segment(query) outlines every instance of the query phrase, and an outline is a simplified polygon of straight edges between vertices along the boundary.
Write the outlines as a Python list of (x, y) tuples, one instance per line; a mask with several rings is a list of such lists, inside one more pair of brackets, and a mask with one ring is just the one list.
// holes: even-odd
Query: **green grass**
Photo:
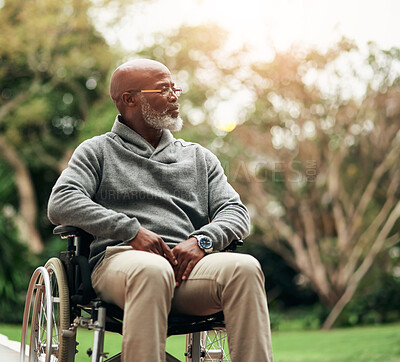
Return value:
[(400, 361), (400, 324), (390, 325), (337, 329), (330, 331), (297, 331), (277, 332), (273, 333), (273, 345), (275, 358), (275, 362), (365, 362), (391, 362)]
[[(384, 362), (400, 362), (400, 324), (338, 329), (326, 332), (320, 331), (274, 331), (272, 338), (275, 362)], [(79, 344), (76, 362), (86, 362), (90, 360), (85, 352), (91, 346), (93, 337), (92, 332), (80, 329), (78, 333)], [(183, 358), (185, 336), (172, 336), (167, 341), (167, 350), (178, 358)], [(119, 352), (121, 341), (121, 335), (107, 333), (105, 340), (105, 351), (113, 354)], [(20, 326), (0, 324), (0, 334), (4, 334), (12, 340), (20, 340)]]

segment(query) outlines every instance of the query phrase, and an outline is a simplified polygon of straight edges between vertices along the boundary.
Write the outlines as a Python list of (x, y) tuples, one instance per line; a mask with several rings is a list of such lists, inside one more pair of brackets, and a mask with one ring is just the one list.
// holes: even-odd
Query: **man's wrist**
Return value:
[(211, 238), (205, 235), (193, 235), (197, 240), (198, 247), (204, 251), (207, 254), (211, 253), (213, 250), (213, 242)]

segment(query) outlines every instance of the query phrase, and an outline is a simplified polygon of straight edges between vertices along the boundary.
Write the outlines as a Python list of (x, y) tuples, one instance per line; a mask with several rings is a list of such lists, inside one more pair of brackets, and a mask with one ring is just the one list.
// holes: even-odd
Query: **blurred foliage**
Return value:
[[(30, 1), (22, 0), (10, 1), (4, 0), (0, 12), (0, 118), (0, 231), (1, 239), (0, 248), (1, 320), (14, 321), (22, 318), (22, 304), (31, 272), (36, 266), (44, 263), (47, 256), (56, 254), (62, 247), (57, 243), (50, 243), (51, 227), (46, 215), (47, 201), (51, 188), (67, 161), (72, 150), (79, 141), (77, 136), (79, 127), (88, 116), (91, 106), (103, 99), (106, 93), (108, 73), (117, 58), (93, 25), (88, 13), (93, 2), (69, 0), (55, 2), (50, 0)], [(31, 250), (39, 251), (44, 240), (45, 248), (41, 255), (35, 255)]]
[(44, 163), (55, 168), (66, 147), (73, 138), (68, 137), (76, 132), (76, 128), (86, 117), (92, 104), (104, 95), (107, 84), (105, 80), (113, 60), (112, 53), (102, 37), (95, 29), (87, 14), (91, 1), (66, 1), (56, 2), (49, 0), (43, 0), (36, 2), (18, 0), (5, 2), (0, 14), (0, 30), (3, 35), (0, 41), (0, 86), (2, 90), (0, 100), (1, 111), (0, 130), (12, 145), (19, 148), (24, 159), (28, 161), (37, 160), (36, 167)]
[(16, 309), (22, 312), (25, 298), (24, 293), (27, 287), (27, 282), (34, 267), (34, 262), (32, 258), (28, 258), (28, 249), (18, 241), (17, 231), (12, 220), (14, 209), (12, 205), (16, 205), (16, 192), (11, 168), (0, 160), (0, 196), (1, 204), (8, 206), (2, 208), (0, 215), (0, 296), (1, 303), (0, 314), (0, 320), (10, 322), (18, 322), (22, 317), (19, 313), (15, 313)]
[(0, 199), (3, 205), (17, 205), (17, 200), (16, 202), (17, 197), (13, 174), (11, 167), (5, 163), (0, 161), (0, 181), (1, 179), (0, 188)]
[[(77, 136), (79, 126), (85, 121), (92, 106), (103, 99), (106, 93), (109, 70), (116, 59), (115, 55), (95, 28), (88, 14), (92, 1), (63, 1), (55, 2), (51, 0), (31, 1), (22, 0), (12, 1), (5, 0), (0, 13), (0, 31), (2, 35), (0, 42), (0, 138), (3, 160), (13, 168), (17, 187), (14, 191), (14, 198), (19, 195), (22, 201), (22, 192), (26, 192), (29, 197), (24, 197), (24, 204), (31, 207), (24, 212), (23, 206), (14, 200), (15, 216), (21, 220), (17, 225), (21, 241), (29, 242), (23, 234), (32, 234), (32, 230), (38, 227), (37, 235), (47, 233), (49, 224), (46, 215), (46, 207), (49, 191), (79, 140)], [(29, 219), (29, 215), (38, 211), (36, 225)], [(33, 189), (27, 188), (32, 184)]]
[(20, 322), (22, 318), (22, 313), (24, 306), (25, 298), (25, 294), (31, 273), (38, 264), (39, 259), (31, 256), (26, 246), (20, 243), (18, 240), (17, 232), (12, 220), (2, 215), (0, 218), (0, 237), (1, 241), (0, 246), (0, 298), (1, 302), (0, 315), (1, 322)]
[(360, 286), (359, 291), (344, 310), (338, 319), (337, 324), (343, 326), (351, 326), (363, 324), (371, 324), (392, 323), (400, 320), (400, 271), (399, 267), (400, 263), (400, 247), (397, 246), (390, 249), (388, 253), (383, 253), (377, 258), (376, 263), (379, 267), (373, 268)]

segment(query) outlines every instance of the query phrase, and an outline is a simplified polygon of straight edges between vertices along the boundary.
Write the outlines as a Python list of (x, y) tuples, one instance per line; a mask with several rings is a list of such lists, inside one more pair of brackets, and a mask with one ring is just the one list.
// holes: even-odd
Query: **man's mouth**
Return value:
[(179, 105), (176, 105), (168, 107), (168, 111), (179, 111)]
[(178, 115), (179, 113), (179, 105), (173, 105), (175, 106), (168, 107), (167, 112), (172, 114), (174, 115)]

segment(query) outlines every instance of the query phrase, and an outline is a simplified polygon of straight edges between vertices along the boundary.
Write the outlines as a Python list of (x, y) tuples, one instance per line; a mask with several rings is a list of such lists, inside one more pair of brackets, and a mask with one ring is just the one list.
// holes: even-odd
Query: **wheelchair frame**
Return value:
[[(60, 258), (52, 258), (43, 266), (38, 267), (34, 272), (29, 284), (25, 306), (22, 329), (20, 362), (24, 362), (26, 355), (26, 346), (29, 323), (31, 313), (31, 334), (29, 344), (29, 362), (47, 361), (74, 362), (77, 351), (76, 332), (77, 328), (85, 328), (94, 331), (93, 346), (87, 352), (93, 362), (116, 362), (121, 360), (121, 353), (107, 359), (108, 353), (103, 351), (105, 330), (122, 334), (122, 325), (123, 311), (114, 305), (106, 303), (96, 296), (91, 284), (90, 270), (88, 260), (90, 242), (94, 238), (82, 230), (71, 226), (56, 226), (53, 233), (68, 241), (67, 251), (60, 252)], [(227, 349), (227, 340), (223, 312), (207, 316), (176, 316), (170, 315), (168, 319), (168, 337), (173, 335), (186, 334), (186, 348), (184, 353), (186, 362), (225, 361), (231, 361)], [(244, 242), (240, 240), (236, 240), (230, 244), (226, 250), (234, 250)], [(166, 352), (166, 362), (172, 362), (181, 361)], [(83, 316), (81, 312), (86, 312), (87, 316)]]

